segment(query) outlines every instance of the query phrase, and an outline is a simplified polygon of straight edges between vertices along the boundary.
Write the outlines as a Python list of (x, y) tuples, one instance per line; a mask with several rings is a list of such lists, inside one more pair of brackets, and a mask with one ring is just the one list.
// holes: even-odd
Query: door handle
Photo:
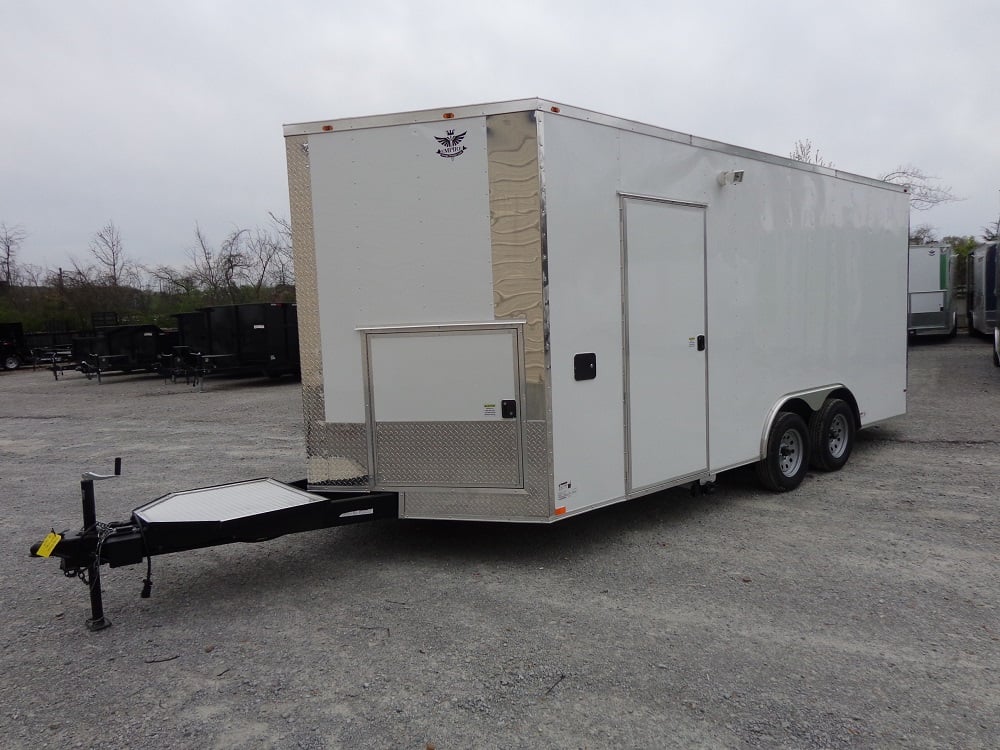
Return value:
[(704, 334), (697, 336), (697, 351), (704, 351), (706, 348), (706, 338)]

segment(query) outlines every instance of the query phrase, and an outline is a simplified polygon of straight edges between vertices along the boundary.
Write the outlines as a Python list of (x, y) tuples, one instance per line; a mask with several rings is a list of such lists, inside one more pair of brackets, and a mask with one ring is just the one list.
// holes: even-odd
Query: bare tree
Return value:
[(226, 238), (221, 245), (217, 265), (230, 303), (236, 303), (240, 301), (240, 287), (247, 283), (253, 263), (249, 246), (250, 242), (250, 231), (243, 229), (235, 229)]
[[(955, 196), (950, 186), (937, 183), (938, 178), (928, 175), (918, 168), (911, 165), (900, 165), (894, 169), (880, 175), (879, 179), (906, 187), (909, 197), (911, 209), (919, 211), (926, 210), (940, 204), (963, 200)], [(834, 167), (833, 162), (823, 159), (818, 149), (815, 149), (810, 139), (797, 140), (789, 158), (830, 168)]]
[(105, 282), (115, 288), (131, 284), (137, 284), (139, 280), (136, 264), (129, 259), (125, 251), (120, 232), (114, 223), (109, 221), (105, 226), (95, 233), (89, 247), (90, 252), (97, 261), (100, 267), (100, 275)]
[(998, 217), (997, 221), (986, 225), (982, 228), (982, 235), (984, 242), (994, 242), (1000, 239), (1000, 217)]
[(21, 245), (28, 234), (18, 225), (8, 227), (6, 223), (0, 223), (0, 283), (11, 287), (17, 283), (17, 267), (16, 258)]
[(160, 293), (189, 295), (199, 290), (199, 283), (189, 268), (178, 269), (168, 265), (161, 265), (154, 267), (146, 267), (146, 272), (152, 280), (153, 284), (158, 285)]
[(922, 224), (911, 228), (909, 235), (909, 243), (912, 245), (917, 245), (932, 244), (938, 241), (935, 228), (928, 224)]
[(789, 154), (790, 158), (803, 162), (830, 168), (834, 168), (834, 162), (822, 159), (819, 149), (814, 149), (813, 145), (810, 139), (797, 140), (793, 149)]
[(290, 286), (295, 284), (294, 265), (291, 224), (288, 220), (268, 212), (277, 236), (278, 244), (273, 276), (275, 286)]
[(225, 287), (222, 275), (218, 269), (217, 253), (199, 226), (196, 224), (195, 235), (196, 245), (187, 251), (192, 263), (187, 270), (197, 286), (205, 292), (212, 301), (219, 301), (222, 297), (222, 293)]
[(911, 209), (919, 211), (927, 210), (941, 204), (963, 200), (954, 195), (950, 186), (934, 184), (938, 178), (928, 175), (918, 168), (910, 165), (900, 165), (893, 170), (880, 175), (879, 179), (907, 187), (909, 195)]

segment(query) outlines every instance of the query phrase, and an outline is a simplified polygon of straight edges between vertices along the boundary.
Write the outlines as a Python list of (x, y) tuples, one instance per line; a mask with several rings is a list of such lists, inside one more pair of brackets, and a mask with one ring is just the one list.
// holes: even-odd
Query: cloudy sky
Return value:
[(931, 224), (941, 236), (977, 234), (1000, 214), (1000, 2), (993, 0), (674, 0), (452, 2), (191, 0), (74, 0), (39, 2), (0, 0), (0, 221), (28, 232), (19, 260), (52, 268), (84, 259), (93, 234), (110, 220), (118, 226), (129, 255), (146, 264), (184, 265), (197, 223), (214, 243), (234, 228), (264, 225), (270, 212), (288, 216), (282, 124), (536, 96), (786, 156), (798, 139), (809, 139), (837, 168), (874, 177), (907, 163), (939, 178), (964, 200), (913, 215), (912, 224)]

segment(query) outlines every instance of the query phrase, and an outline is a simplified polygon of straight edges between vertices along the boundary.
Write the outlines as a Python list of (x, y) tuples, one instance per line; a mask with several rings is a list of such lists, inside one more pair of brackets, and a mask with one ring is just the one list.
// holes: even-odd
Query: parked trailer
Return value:
[(99, 381), (105, 375), (111, 372), (130, 373), (136, 371), (156, 372), (159, 368), (161, 354), (172, 349), (176, 342), (176, 332), (164, 330), (152, 324), (108, 326), (96, 329), (93, 335), (76, 338), (73, 342), (72, 355), (80, 371), (89, 378), (96, 375)]
[(954, 289), (955, 256), (950, 246), (945, 244), (911, 245), (909, 249), (908, 288), (908, 321), (907, 328), (909, 335), (946, 334), (952, 336), (957, 335), (958, 319)]
[(22, 325), (19, 321), (11, 323), (0, 323), (0, 370), (16, 370), (23, 364), (31, 359), (31, 353), (26, 343)]
[(33, 361), (36, 366), (42, 364), (51, 366), (56, 373), (70, 366), (73, 355), (73, 339), (85, 335), (83, 331), (67, 330), (32, 332), (25, 334), (25, 341), (32, 354)]
[(968, 259), (967, 274), (967, 321), (970, 335), (992, 336), (997, 322), (997, 242), (981, 244), (971, 252)]
[[(1000, 367), (1000, 319), (996, 319), (994, 323), (993, 334), (993, 362), (995, 366)], [(1000, 264), (996, 265), (994, 277), (994, 291), (1000, 291)]]
[(179, 336), (178, 343), (163, 369), (174, 377), (183, 376), (197, 383), (210, 375), (262, 375), (275, 378), (287, 374), (297, 374), (299, 370), (299, 351), (296, 307), (294, 303), (246, 303), (235, 305), (209, 307), (176, 315)]
[(302, 337), (313, 345), (302, 356), (310, 487), (344, 486), (399, 493), (402, 517), (548, 522), (680, 484), (712, 481), (721, 471), (756, 463), (764, 485), (780, 491), (798, 486), (811, 461), (820, 468), (839, 468), (848, 458), (855, 430), (905, 412), (908, 206), (905, 190), (878, 181), (539, 100), (285, 126)]
[(724, 471), (753, 463), (764, 486), (780, 491), (796, 488), (809, 467), (839, 470), (850, 456), (856, 430), (905, 413), (908, 196), (895, 185), (541, 100), (533, 100), (285, 126), (296, 264), (308, 477), (295, 487), (266, 480), (175, 494), (138, 508), (125, 523), (98, 525), (93, 507), (92, 479), (84, 478), (84, 528), (75, 534), (51, 535), (32, 552), (60, 557), (64, 573), (82, 573), (91, 584), (92, 628), (105, 625), (98, 579), (100, 564), (125, 565), (166, 552), (383, 517), (548, 523), (674, 486), (705, 487)]

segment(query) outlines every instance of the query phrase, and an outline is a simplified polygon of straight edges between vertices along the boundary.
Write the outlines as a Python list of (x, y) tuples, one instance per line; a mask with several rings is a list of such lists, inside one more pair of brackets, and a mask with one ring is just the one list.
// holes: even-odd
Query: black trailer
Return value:
[(27, 345), (21, 322), (0, 323), (0, 370), (14, 370), (32, 359), (31, 352)]
[(286, 374), (298, 375), (300, 369), (296, 304), (292, 303), (246, 303), (237, 305), (215, 306), (176, 315), (179, 343), (163, 365), (164, 374), (174, 378), (183, 377), (196, 385), (209, 376), (245, 376), (260, 375), (276, 378)]
[(67, 330), (30, 332), (25, 334), (25, 343), (31, 352), (36, 364), (47, 363), (54, 360), (61, 361), (69, 361), (72, 355), (73, 339), (85, 335), (85, 332), (77, 330)]
[(116, 459), (114, 474), (83, 473), (81, 481), (83, 525), (78, 531), (52, 532), (29, 549), (33, 557), (58, 557), (64, 576), (79, 578), (88, 586), (91, 604), (91, 616), (85, 623), (90, 630), (102, 630), (111, 624), (104, 613), (100, 576), (100, 566), (118, 567), (148, 562), (141, 597), (149, 598), (152, 586), (151, 558), (157, 555), (239, 542), (259, 542), (294, 533), (368, 521), (398, 517), (399, 495), (392, 492), (365, 492), (305, 491), (306, 480), (286, 484), (270, 478), (257, 479), (167, 494), (134, 510), (127, 521), (105, 523), (96, 521), (95, 480), (110, 479), (121, 474), (121, 459)]
[(121, 325), (98, 328), (93, 335), (77, 337), (72, 341), (72, 356), (81, 372), (89, 378), (96, 376), (100, 382), (103, 375), (113, 372), (125, 373), (140, 372), (159, 372), (162, 353), (173, 350), (177, 340), (177, 331), (169, 331), (150, 324)]

